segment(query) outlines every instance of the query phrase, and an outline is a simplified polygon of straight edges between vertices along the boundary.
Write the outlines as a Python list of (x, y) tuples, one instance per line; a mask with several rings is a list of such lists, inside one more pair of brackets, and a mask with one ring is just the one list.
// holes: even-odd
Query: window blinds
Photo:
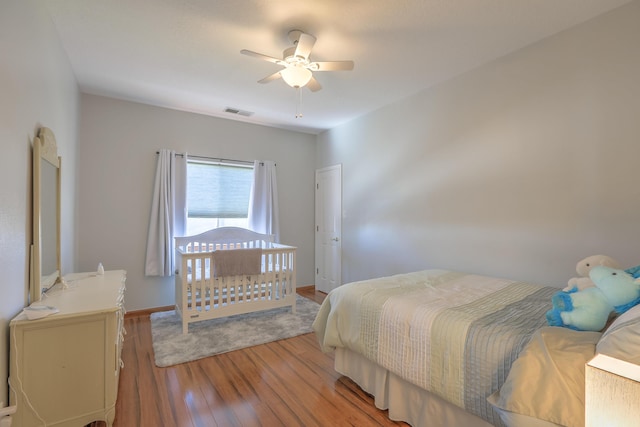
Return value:
[(187, 168), (188, 184), (187, 195), (188, 217), (193, 218), (247, 218), (249, 199), (253, 177), (253, 167), (189, 161)]

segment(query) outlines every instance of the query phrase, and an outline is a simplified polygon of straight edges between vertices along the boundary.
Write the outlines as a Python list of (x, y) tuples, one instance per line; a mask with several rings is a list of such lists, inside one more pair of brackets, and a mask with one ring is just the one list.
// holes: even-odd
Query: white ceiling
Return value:
[[(51, 0), (45, 0), (83, 92), (134, 101), (181, 110), (312, 133), (318, 133), (417, 92), (624, 4), (629, 0)], [(281, 58), (283, 49), (292, 46), (287, 36), (290, 29), (300, 29), (318, 38), (310, 58), (317, 61), (354, 60), (354, 71), (314, 73), (323, 89), (316, 93), (303, 89), (302, 118), (296, 120), (296, 91), (280, 80), (258, 85), (258, 80), (279, 70), (278, 65), (239, 54), (242, 48)], [(253, 112), (249, 118), (224, 113), (227, 107)]]

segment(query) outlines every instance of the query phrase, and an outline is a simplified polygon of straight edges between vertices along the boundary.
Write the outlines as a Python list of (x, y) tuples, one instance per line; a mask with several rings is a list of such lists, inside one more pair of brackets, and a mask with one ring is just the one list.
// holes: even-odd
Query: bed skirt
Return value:
[[(335, 348), (335, 370), (339, 373), (350, 378), (366, 392), (373, 395), (376, 408), (388, 411), (389, 419), (396, 421), (403, 421), (413, 426), (446, 427), (456, 426), (475, 427), (493, 427), (488, 422), (448, 402), (437, 396), (406, 381), (359, 354), (344, 348)], [(557, 425), (531, 417), (505, 411), (500, 413), (501, 420), (509, 427), (549, 427)]]
[(435, 395), (412, 384), (376, 364), (363, 356), (344, 348), (335, 348), (335, 371), (350, 378), (355, 382), (366, 392), (373, 395), (376, 407), (388, 411), (389, 418), (395, 421), (404, 421), (413, 426), (448, 427), (454, 426), (477, 427), (492, 427), (489, 423), (476, 416), (465, 411)]

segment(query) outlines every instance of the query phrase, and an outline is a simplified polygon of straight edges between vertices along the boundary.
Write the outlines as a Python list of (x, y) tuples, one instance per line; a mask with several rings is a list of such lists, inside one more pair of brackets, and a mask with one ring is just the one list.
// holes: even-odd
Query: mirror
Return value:
[(43, 294), (60, 280), (61, 274), (60, 227), (61, 199), (61, 159), (57, 154), (57, 145), (53, 132), (47, 128), (41, 128), (33, 143), (33, 239), (31, 259), (31, 272), (30, 303), (40, 301)]

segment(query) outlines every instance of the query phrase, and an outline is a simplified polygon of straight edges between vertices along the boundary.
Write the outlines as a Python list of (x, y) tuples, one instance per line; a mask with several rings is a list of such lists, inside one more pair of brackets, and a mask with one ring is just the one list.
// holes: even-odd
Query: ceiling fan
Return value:
[(291, 30), (288, 34), (289, 38), (295, 45), (284, 50), (282, 59), (269, 56), (244, 49), (240, 53), (280, 65), (285, 68), (258, 81), (260, 83), (267, 83), (281, 78), (290, 86), (296, 88), (307, 87), (314, 92), (320, 90), (321, 86), (313, 76), (313, 71), (329, 71), (352, 70), (354, 66), (353, 61), (340, 61), (314, 62), (310, 60), (310, 56), (311, 50), (316, 42), (316, 38), (299, 30)]

